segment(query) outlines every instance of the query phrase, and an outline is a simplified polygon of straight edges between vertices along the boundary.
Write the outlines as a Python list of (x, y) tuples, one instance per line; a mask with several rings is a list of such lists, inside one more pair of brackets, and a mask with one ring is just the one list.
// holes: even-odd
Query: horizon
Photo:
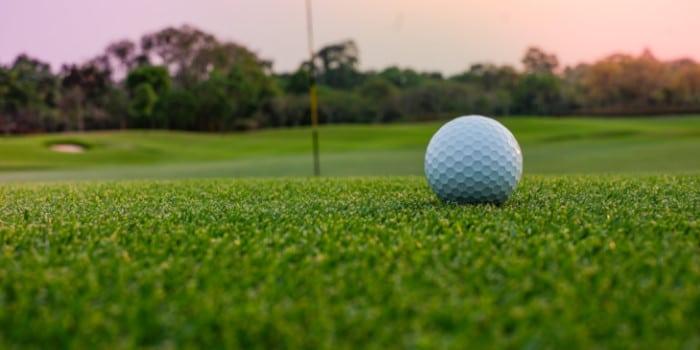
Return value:
[[(520, 1), (512, 0), (483, 5), (475, 1), (440, 0), (427, 5), (419, 1), (387, 0), (376, 4), (369, 0), (361, 0), (351, 3), (340, 1), (314, 2), (315, 49), (346, 39), (354, 39), (360, 51), (361, 70), (380, 70), (392, 65), (419, 71), (438, 71), (448, 76), (467, 70), (471, 64), (487, 62), (521, 68), (520, 59), (528, 47), (535, 46), (556, 55), (562, 67), (591, 62), (618, 53), (638, 55), (648, 48), (659, 60), (688, 59), (699, 60), (700, 52), (693, 44), (693, 33), (700, 31), (700, 24), (693, 21), (692, 14), (700, 12), (700, 3), (684, 0), (650, 0), (639, 2), (624, 0), (615, 2), (574, 0), (565, 5), (553, 0)], [(304, 1), (277, 3), (273, 0), (209, 0), (195, 4), (182, 1), (151, 0), (145, 8), (138, 0), (92, 4), (89, 0), (68, 0), (58, 3), (47, 0), (17, 1), (0, 3), (0, 64), (11, 64), (18, 55), (23, 53), (46, 62), (57, 72), (63, 64), (82, 63), (101, 53), (110, 42), (125, 38), (138, 42), (141, 35), (169, 26), (191, 25), (214, 35), (221, 40), (242, 44), (266, 60), (272, 60), (275, 73), (292, 72), (309, 56), (306, 38)]]

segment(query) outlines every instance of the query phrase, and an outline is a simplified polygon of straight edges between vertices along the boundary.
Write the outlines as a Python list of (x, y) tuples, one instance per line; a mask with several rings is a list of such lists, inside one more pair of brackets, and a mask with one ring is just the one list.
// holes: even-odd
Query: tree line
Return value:
[(322, 123), (366, 123), (429, 120), (469, 113), (493, 115), (648, 114), (700, 112), (700, 64), (690, 59), (660, 61), (647, 49), (641, 55), (614, 54), (595, 62), (561, 67), (556, 56), (536, 47), (528, 48), (522, 59), (523, 69), (519, 70), (512, 66), (477, 62), (459, 74), (446, 76), (439, 72), (425, 72), (394, 66), (378, 71), (361, 71), (358, 46), (350, 39), (322, 47), (311, 60), (303, 62), (295, 72), (274, 73), (271, 63), (240, 44), (222, 40), (197, 28), (185, 26), (167, 28), (143, 35), (138, 42), (122, 40), (109, 44), (102, 53), (82, 64), (66, 64), (56, 73), (52, 72), (48, 63), (22, 54), (9, 65), (0, 67), (0, 133), (22, 133), (136, 128), (205, 131), (225, 131), (309, 124), (308, 90), (312, 74), (319, 87), (319, 118)]

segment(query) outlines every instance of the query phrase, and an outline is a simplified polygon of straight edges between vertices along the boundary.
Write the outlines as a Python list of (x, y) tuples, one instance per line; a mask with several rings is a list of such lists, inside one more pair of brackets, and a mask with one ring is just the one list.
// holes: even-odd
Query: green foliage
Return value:
[(304, 64), (298, 69), (294, 72), (290, 74), (281, 76), (284, 83), (284, 91), (289, 94), (295, 95), (302, 94), (308, 94), (310, 87), (310, 80), (309, 69), (308, 64)]
[(80, 89), (85, 97), (87, 102), (92, 103), (96, 103), (103, 95), (107, 90), (110, 85), (110, 81), (109, 72), (101, 70), (96, 66), (91, 64), (87, 64), (83, 66), (73, 65), (63, 67), (62, 78), (62, 86), (67, 89), (75, 88)]
[(379, 76), (368, 79), (360, 86), (359, 91), (360, 96), (370, 103), (375, 115), (375, 122), (385, 122), (400, 118), (401, 114), (398, 103), (399, 89), (388, 80)]
[(31, 108), (39, 112), (45, 112), (46, 109), (56, 107), (59, 97), (59, 82), (56, 76), (51, 73), (49, 65), (36, 59), (31, 58), (25, 55), (21, 55), (16, 58), (11, 70), (17, 75), (16, 79), (24, 85), (25, 93), (30, 97), (28, 102)]
[(214, 70), (225, 72), (229, 71), (231, 67), (242, 62), (253, 61), (261, 68), (269, 68), (270, 64), (260, 59), (252, 52), (243, 46), (233, 42), (222, 42), (211, 34), (187, 25), (179, 27), (167, 27), (161, 30), (144, 35), (141, 40), (142, 54), (149, 61), (159, 60), (174, 73), (173, 77), (177, 87), (187, 89), (209, 78), (210, 72)]
[(197, 102), (197, 111), (196, 115), (197, 119), (198, 130), (211, 131), (221, 131), (225, 130), (226, 125), (232, 121), (234, 117), (233, 114), (236, 109), (235, 102), (229, 96), (228, 90), (229, 86), (229, 82), (225, 76), (215, 71), (213, 72), (208, 80), (200, 82), (194, 89), (194, 96)]
[(235, 114), (240, 117), (253, 117), (255, 113), (266, 107), (279, 92), (274, 80), (267, 76), (258, 62), (251, 59), (246, 60), (239, 60), (233, 64), (227, 74), (228, 86), (228, 93), (237, 103)]
[[(528, 48), (522, 59), (524, 69), (520, 71), (511, 66), (482, 62), (472, 64), (469, 69), (448, 77), (437, 71), (421, 71), (393, 66), (377, 71), (362, 71), (359, 60), (360, 51), (353, 39), (333, 42), (320, 48), (309, 61), (303, 61), (295, 72), (274, 74), (272, 62), (257, 56), (253, 51), (235, 42), (221, 40), (195, 27), (185, 25), (177, 27), (168, 27), (143, 35), (138, 44), (130, 40), (118, 40), (108, 45), (102, 53), (82, 64), (66, 64), (59, 74), (52, 73), (48, 64), (24, 55), (19, 55), (11, 67), (0, 67), (0, 130), (6, 134), (53, 131), (140, 128), (171, 128), (198, 131), (226, 131), (309, 124), (308, 94), (312, 68), (321, 93), (321, 121), (326, 123), (391, 122), (441, 119), (464, 114), (483, 114), (493, 116), (526, 115), (635, 115), (696, 113), (700, 111), (700, 64), (690, 59), (660, 61), (647, 49), (639, 55), (615, 54), (595, 62), (560, 68), (556, 55), (535, 47)], [(171, 87), (179, 91), (169, 96), (169, 101), (151, 106), (144, 89), (137, 97), (134, 90), (143, 83), (149, 83), (158, 100), (168, 94)], [(128, 106), (140, 106), (130, 113), (137, 117), (127, 126)], [(178, 110), (166, 106), (178, 106), (175, 96), (185, 97)]]
[(451, 77), (450, 80), (479, 86), (485, 92), (504, 91), (512, 91), (517, 85), (521, 75), (513, 67), (507, 66), (498, 66), (487, 63), (478, 63), (472, 65), (468, 71)]
[(424, 79), (420, 74), (411, 69), (402, 69), (396, 66), (392, 66), (385, 69), (379, 73), (379, 76), (389, 81), (396, 86), (400, 88), (407, 88), (414, 87), (420, 84)]
[[(324, 87), (320, 87), (318, 91), (319, 105), (319, 117), (321, 122), (326, 123), (365, 123), (374, 121), (375, 117), (375, 111), (369, 101), (361, 97), (357, 92), (350, 90), (335, 89)], [(309, 119), (307, 116), (305, 124), (310, 124)]]
[(270, 109), (270, 113), (265, 114), (261, 121), (261, 126), (291, 127), (292, 126), (306, 125), (310, 124), (310, 115), (309, 111), (310, 105), (310, 99), (307, 91), (305, 94), (284, 94), (276, 96), (271, 102)]
[[(155, 117), (165, 117), (160, 113), (153, 114), (160, 97), (169, 91), (171, 83), (169, 74), (166, 67), (145, 65), (130, 71), (126, 79), (126, 87), (130, 94), (129, 109), (129, 113), (135, 122), (134, 126), (141, 127), (147, 126), (151, 128), (157, 127)], [(161, 124), (168, 121), (160, 120)]]
[(457, 113), (464, 114), (464, 111), (473, 111), (474, 102), (478, 95), (478, 91), (474, 86), (448, 81), (437, 81), (433, 80), (424, 83), (417, 87), (408, 90), (400, 96), (399, 105), (403, 113), (416, 119), (428, 119), (432, 120), (444, 118), (450, 115), (454, 116)]
[(319, 83), (333, 88), (344, 89), (354, 88), (362, 79), (362, 74), (358, 71), (359, 59), (359, 50), (353, 40), (347, 40), (338, 43), (330, 44), (320, 49), (316, 55), (314, 65), (317, 79)]
[(395, 97), (399, 94), (399, 90), (388, 80), (381, 77), (376, 77), (366, 81), (360, 86), (359, 91), (361, 96), (375, 103), (382, 103), (390, 99)]
[(0, 272), (0, 348), (50, 347), (65, 348), (386, 348), (695, 348), (700, 317), (700, 257), (697, 253), (700, 178), (696, 176), (606, 177), (526, 177), (511, 199), (502, 206), (458, 206), (439, 203), (420, 177), (333, 179), (154, 181), (4, 186), (0, 188)]
[(305, 94), (282, 94), (275, 96), (270, 103), (270, 113), (263, 114), (260, 119), (260, 127), (285, 127), (305, 125), (310, 124), (309, 103), (310, 98), (308, 92)]
[(190, 90), (172, 89), (161, 95), (155, 107), (156, 119), (162, 122), (166, 128), (178, 130), (192, 130), (196, 128), (196, 120), (199, 104), (197, 99)]
[(530, 114), (551, 115), (560, 111), (560, 81), (556, 76), (549, 74), (526, 74), (520, 79), (513, 96), (515, 106), (517, 106), (515, 111), (524, 114)]
[(126, 79), (126, 88), (133, 94), (135, 94), (135, 90), (144, 84), (148, 84), (157, 96), (162, 94), (170, 89), (171, 82), (169, 74), (166, 68), (161, 66), (141, 66), (129, 72), (129, 73)]
[(148, 120), (152, 122), (151, 117), (158, 98), (158, 97), (152, 86), (148, 83), (142, 83), (133, 88), (132, 92), (132, 96), (129, 103), (129, 112), (132, 117), (138, 123), (140, 122), (143, 126), (143, 121)]
[(214, 63), (206, 57), (213, 52), (217, 57), (219, 42), (213, 35), (187, 25), (179, 27), (167, 27), (155, 32), (146, 34), (141, 39), (142, 54), (146, 62), (160, 61), (165, 66), (171, 68), (174, 75), (174, 79), (178, 86), (182, 88), (190, 86), (206, 78), (210, 65)]
[(0, 68), (0, 107), (3, 114), (14, 114), (16, 113), (29, 103), (30, 98), (29, 93), (20, 83), (18, 80), (18, 74), (11, 70), (1, 67)]
[(90, 120), (95, 118), (95, 114), (99, 114), (106, 104), (105, 99), (109, 94), (111, 84), (110, 75), (110, 71), (103, 69), (92, 63), (88, 63), (80, 66), (76, 65), (63, 66), (61, 77), (62, 75), (61, 83), (63, 90), (63, 95), (60, 103), (60, 107), (62, 114), (70, 117), (64, 120), (67, 129), (82, 131), (86, 130), (86, 125)]
[(43, 130), (51, 130), (56, 118), (55, 110), (60, 99), (59, 86), (59, 79), (51, 73), (48, 64), (24, 55), (19, 55), (10, 68), (0, 67), (0, 132), (6, 134), (16, 132), (22, 132), (31, 131), (34, 127)]
[[(132, 70), (127, 78), (127, 88), (145, 82), (152, 84), (159, 98), (165, 96), (166, 100), (157, 104), (155, 114), (159, 120), (159, 127), (209, 131), (222, 131), (235, 129), (243, 124), (242, 119), (249, 119), (270, 108), (272, 98), (278, 94), (277, 88), (269, 73), (269, 63), (263, 61), (244, 47), (231, 42), (220, 42), (213, 36), (190, 26), (170, 27), (142, 37), (142, 53), (151, 60), (157, 59), (163, 62), (164, 67), (143, 66)], [(171, 94), (164, 94), (171, 81), (165, 66), (174, 72), (177, 91)], [(129, 47), (128, 42), (110, 49), (118, 57), (126, 55)], [(182, 97), (182, 101), (175, 100)]]
[(114, 121), (116, 125), (112, 126), (121, 129), (126, 129), (127, 125), (127, 120), (129, 116), (129, 105), (130, 101), (127, 92), (123, 89), (114, 85), (109, 91), (109, 96), (105, 105), (105, 113)]

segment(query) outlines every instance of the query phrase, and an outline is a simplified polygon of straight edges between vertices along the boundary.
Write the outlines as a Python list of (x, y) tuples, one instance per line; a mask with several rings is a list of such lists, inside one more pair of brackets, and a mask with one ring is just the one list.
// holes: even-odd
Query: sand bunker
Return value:
[(51, 145), (50, 149), (57, 152), (68, 153), (82, 153), (86, 150), (83, 146), (74, 144), (54, 144), (52, 145)]

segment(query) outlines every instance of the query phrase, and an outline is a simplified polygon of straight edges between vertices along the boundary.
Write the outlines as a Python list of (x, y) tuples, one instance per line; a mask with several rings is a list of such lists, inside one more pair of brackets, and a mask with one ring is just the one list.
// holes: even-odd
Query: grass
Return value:
[[(259, 131), (239, 134), (202, 134), (155, 131), (105, 132), (0, 138), (0, 182), (99, 179), (236, 177), (241, 176), (311, 176), (310, 135), (306, 128)], [(590, 118), (505, 118), (500, 120), (515, 134), (524, 152), (525, 172), (530, 174), (633, 173), (700, 172), (700, 116), (684, 117), (596, 119)], [(421, 175), (425, 148), (431, 136), (440, 127), (438, 123), (400, 125), (348, 125), (323, 127), (321, 131), (322, 173), (332, 176), (397, 175)], [(72, 142), (87, 147), (88, 151), (82, 154), (61, 154), (50, 150), (48, 144)]]
[(699, 175), (653, 176), (528, 176), (505, 206), (460, 206), (438, 203), (422, 177), (315, 179), (284, 179), (136, 181), (0, 185), (0, 347), (77, 348), (188, 347), (217, 348), (700, 348), (700, 280)]
[[(323, 175), (351, 177), (312, 179), (308, 129), (286, 129), (222, 135), (132, 131), (0, 138), (0, 348), (565, 348), (700, 348), (700, 255), (698, 251), (700, 200), (700, 117), (609, 119), (549, 119), (532, 117), (502, 119), (519, 140), (525, 156), (525, 177), (511, 199), (502, 206), (457, 206), (438, 202), (421, 175), (425, 145), (440, 124), (329, 126), (321, 129)], [(58, 154), (48, 149), (54, 143), (76, 143), (88, 149), (84, 154)], [(240, 179), (223, 177), (269, 177)]]

